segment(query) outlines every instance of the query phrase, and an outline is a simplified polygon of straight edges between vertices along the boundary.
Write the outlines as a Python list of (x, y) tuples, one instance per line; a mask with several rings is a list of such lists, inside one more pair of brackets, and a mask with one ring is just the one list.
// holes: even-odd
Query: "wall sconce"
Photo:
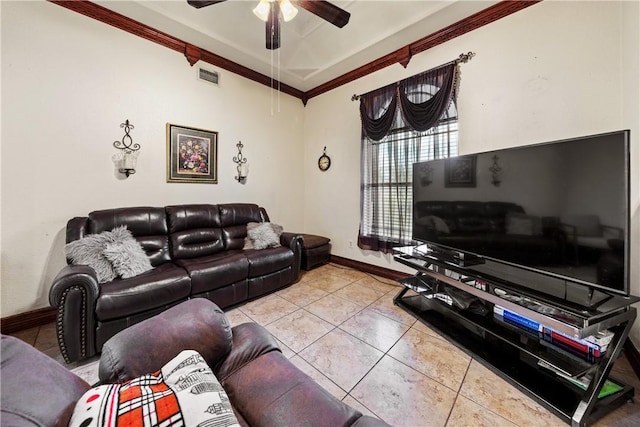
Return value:
[(233, 161), (237, 164), (237, 169), (238, 175), (234, 178), (239, 182), (245, 182), (248, 172), (247, 158), (243, 156), (242, 152), (243, 146), (242, 142), (240, 140), (236, 146), (238, 149), (238, 155), (233, 157)]
[(124, 129), (125, 134), (121, 141), (116, 141), (113, 143), (114, 147), (120, 150), (118, 153), (113, 156), (113, 160), (118, 167), (118, 172), (125, 174), (127, 178), (136, 172), (137, 157), (138, 157), (140, 146), (137, 142), (134, 144), (129, 133), (135, 127), (127, 120), (119, 126)]
[(501, 182), (502, 170), (498, 163), (499, 157), (495, 154), (492, 159), (493, 163), (489, 170), (492, 174), (492, 179), (491, 183), (495, 186), (499, 186)]

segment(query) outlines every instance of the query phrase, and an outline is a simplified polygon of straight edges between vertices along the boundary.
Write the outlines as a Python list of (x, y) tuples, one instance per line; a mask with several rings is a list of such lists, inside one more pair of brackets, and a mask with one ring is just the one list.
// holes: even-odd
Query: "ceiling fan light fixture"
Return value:
[(289, 22), (291, 20), (297, 15), (298, 11), (289, 0), (280, 0), (280, 9), (282, 13), (285, 22)]
[(260, 0), (259, 4), (253, 9), (253, 12), (256, 17), (265, 22), (267, 21), (271, 6), (270, 5), (270, 1), (268, 0)]

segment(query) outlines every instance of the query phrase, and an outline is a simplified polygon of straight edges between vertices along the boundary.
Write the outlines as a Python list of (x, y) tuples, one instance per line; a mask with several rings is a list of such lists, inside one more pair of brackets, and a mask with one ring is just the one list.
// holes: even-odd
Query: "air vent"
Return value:
[(218, 86), (219, 82), (219, 74), (216, 72), (200, 68), (199, 67), (198, 72), (198, 79), (215, 85)]

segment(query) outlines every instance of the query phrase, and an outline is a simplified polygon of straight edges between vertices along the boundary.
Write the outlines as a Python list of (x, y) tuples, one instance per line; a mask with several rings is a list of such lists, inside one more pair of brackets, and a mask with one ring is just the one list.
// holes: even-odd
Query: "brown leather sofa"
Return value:
[[(214, 304), (203, 298), (194, 298), (121, 332), (105, 343), (99, 364), (100, 384), (120, 383), (157, 370), (185, 349), (192, 349), (200, 353), (211, 368), (227, 394), (235, 414), (241, 426), (388, 426), (384, 422), (372, 417), (363, 415), (331, 395), (286, 359), (280, 351), (273, 337), (257, 323), (247, 323), (231, 328), (223, 312)], [(1, 408), (2, 424), (15, 427), (32, 426), (67, 426), (77, 401), (91, 386), (50, 358), (17, 339), (2, 335), (2, 395)]]
[(66, 265), (54, 279), (49, 295), (50, 304), (57, 309), (57, 331), (60, 350), (67, 363), (91, 357), (100, 352), (104, 343), (115, 334), (132, 325), (159, 313), (176, 304), (194, 297), (206, 297), (222, 308), (233, 306), (292, 284), (299, 279), (301, 260), (301, 237), (292, 233), (282, 232), (279, 247), (256, 250), (243, 250), (247, 231), (247, 223), (269, 221), (266, 210), (254, 204), (201, 204), (160, 207), (134, 207), (103, 210), (92, 212), (86, 217), (75, 217), (68, 222), (66, 232), (67, 243), (91, 234), (100, 233), (125, 224), (151, 260), (152, 270), (134, 277), (99, 284), (94, 269), (84, 265)]

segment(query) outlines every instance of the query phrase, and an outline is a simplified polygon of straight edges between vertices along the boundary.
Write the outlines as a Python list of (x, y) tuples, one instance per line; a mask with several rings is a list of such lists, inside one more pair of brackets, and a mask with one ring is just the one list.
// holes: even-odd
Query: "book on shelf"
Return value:
[(498, 305), (494, 305), (494, 316), (500, 320), (524, 330), (536, 334), (545, 342), (550, 343), (559, 348), (565, 350), (590, 362), (594, 362), (601, 358), (605, 352), (610, 341), (613, 335), (610, 331), (599, 333), (597, 337), (593, 336), (583, 339), (575, 338), (519, 314), (513, 312)]

